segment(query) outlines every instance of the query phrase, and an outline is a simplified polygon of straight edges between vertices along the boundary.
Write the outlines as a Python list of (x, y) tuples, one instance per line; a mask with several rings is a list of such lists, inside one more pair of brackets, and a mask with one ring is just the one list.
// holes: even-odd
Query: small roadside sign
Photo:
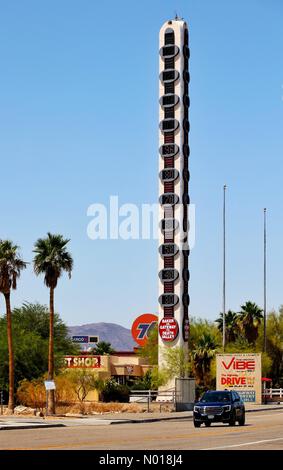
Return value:
[(55, 382), (53, 381), (44, 381), (45, 389), (48, 390), (55, 390), (56, 388)]

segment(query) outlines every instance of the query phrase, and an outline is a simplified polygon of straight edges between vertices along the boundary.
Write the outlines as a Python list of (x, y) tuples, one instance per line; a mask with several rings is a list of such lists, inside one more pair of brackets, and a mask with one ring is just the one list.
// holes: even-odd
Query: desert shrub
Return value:
[[(28, 406), (39, 409), (45, 408), (46, 404), (46, 392), (44, 384), (44, 380), (46, 380), (46, 375), (38, 379), (34, 379), (29, 381), (25, 379), (21, 381), (17, 390), (17, 402), (23, 405)], [(56, 386), (55, 397), (56, 403), (60, 405), (69, 405), (75, 402), (76, 396), (72, 386), (71, 380), (64, 374), (55, 377), (55, 382)]]
[(70, 378), (65, 374), (64, 373), (55, 377), (56, 388), (55, 395), (56, 403), (59, 405), (67, 405), (67, 406), (72, 404), (76, 401), (76, 397), (75, 392), (72, 387)]
[(34, 379), (30, 381), (25, 379), (21, 381), (17, 390), (17, 402), (23, 405), (39, 409), (43, 409), (45, 405), (46, 399), (46, 393), (43, 381), (42, 379)]
[(95, 390), (100, 390), (103, 384), (103, 383), (98, 377), (92, 370), (82, 369), (72, 369), (65, 372), (65, 378), (68, 382), (71, 390), (76, 397), (80, 403), (80, 409), (82, 413), (85, 413), (85, 400), (87, 396), (91, 391)]
[(103, 384), (101, 388), (100, 396), (100, 400), (104, 402), (120, 402), (124, 403), (129, 402), (129, 389), (126, 385), (122, 385), (118, 383), (113, 379), (107, 379)]
[(148, 370), (142, 378), (137, 379), (131, 387), (131, 390), (152, 390), (153, 388), (152, 371), (150, 370)]

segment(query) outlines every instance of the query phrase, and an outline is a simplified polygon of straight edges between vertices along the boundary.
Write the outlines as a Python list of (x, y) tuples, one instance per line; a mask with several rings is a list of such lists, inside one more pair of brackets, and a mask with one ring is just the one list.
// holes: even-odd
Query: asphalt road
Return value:
[(242, 427), (238, 426), (232, 427), (221, 424), (214, 424), (209, 428), (203, 427), (194, 429), (192, 420), (177, 420), (158, 422), (131, 424), (120, 424), (110, 425), (39, 429), (0, 430), (0, 450), (80, 450), (185, 450), (218, 450), (283, 450), (283, 411), (268, 411), (247, 413), (246, 418), (246, 425)]

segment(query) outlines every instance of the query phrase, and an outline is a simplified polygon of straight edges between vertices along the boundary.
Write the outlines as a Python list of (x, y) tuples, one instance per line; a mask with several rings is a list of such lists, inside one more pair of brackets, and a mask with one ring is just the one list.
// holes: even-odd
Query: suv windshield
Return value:
[(229, 402), (231, 401), (231, 397), (229, 392), (215, 392), (211, 391), (213, 392), (205, 392), (200, 401), (201, 402), (209, 403), (210, 402)]

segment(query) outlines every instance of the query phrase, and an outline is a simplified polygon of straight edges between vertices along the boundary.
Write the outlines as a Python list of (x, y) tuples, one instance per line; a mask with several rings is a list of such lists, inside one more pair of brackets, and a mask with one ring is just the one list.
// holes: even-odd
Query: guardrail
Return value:
[(132, 403), (147, 403), (147, 411), (150, 412), (150, 404), (152, 401), (159, 402), (160, 406), (160, 413), (161, 411), (161, 406), (164, 404), (171, 403), (175, 405), (176, 401), (176, 392), (174, 388), (173, 389), (163, 390), (165, 391), (153, 390), (131, 390), (129, 400)]
[(154, 398), (155, 400), (158, 393), (158, 390), (132, 390), (130, 393), (130, 402), (147, 402), (149, 398), (151, 402)]
[(278, 388), (280, 389), (265, 389), (263, 392), (263, 396), (266, 397), (272, 398), (275, 397), (283, 398), (283, 388)]

